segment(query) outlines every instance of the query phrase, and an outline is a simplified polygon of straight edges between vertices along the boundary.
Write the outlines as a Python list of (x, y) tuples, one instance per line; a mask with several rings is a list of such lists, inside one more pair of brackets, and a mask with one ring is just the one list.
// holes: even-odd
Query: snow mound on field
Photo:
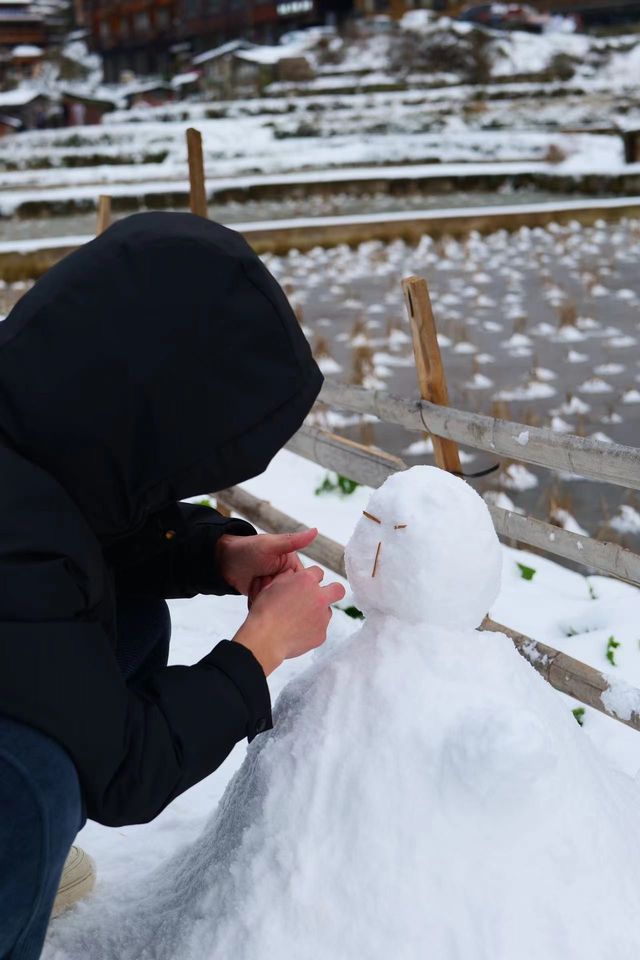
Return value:
[[(593, 749), (559, 697), (516, 652), (507, 636), (473, 630), (478, 604), (493, 601), (501, 560), (487, 523), (487, 506), (464, 482), (433, 468), (417, 467), (392, 477), (371, 499), (347, 549), (349, 567), (355, 570), (355, 601), (370, 611), (364, 625), (336, 648), (320, 651), (310, 668), (287, 684), (276, 705), (274, 730), (255, 739), (202, 836), (136, 889), (123, 889), (117, 899), (86, 902), (53, 934), (50, 955), (58, 960), (216, 960), (291, 957), (297, 960), (421, 960), (428, 955), (444, 960), (635, 959), (640, 949), (640, 798), (633, 780), (611, 770)], [(459, 606), (446, 621), (437, 603), (438, 588), (455, 593)], [(384, 537), (382, 551), (366, 579), (375, 537)], [(485, 561), (480, 570), (466, 559), (466, 551), (478, 549)], [(420, 622), (408, 622), (417, 607), (419, 595), (424, 615)], [(379, 603), (403, 598), (407, 601), (384, 610)], [(419, 507), (438, 505), (439, 516)], [(430, 601), (436, 602), (436, 621), (431, 620)]]

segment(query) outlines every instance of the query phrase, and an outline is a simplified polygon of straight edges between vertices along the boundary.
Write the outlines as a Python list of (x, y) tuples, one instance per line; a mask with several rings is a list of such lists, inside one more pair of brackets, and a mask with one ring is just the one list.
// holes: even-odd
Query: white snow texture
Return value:
[[(255, 739), (202, 836), (140, 885), (106, 901), (99, 893), (53, 930), (47, 960), (257, 960), (274, 957), (301, 960), (556, 960), (636, 960), (640, 953), (640, 823), (637, 785), (605, 764), (560, 698), (517, 653), (507, 636), (474, 630), (496, 595), (501, 557), (483, 500), (463, 481), (430, 467), (417, 467), (391, 477), (366, 506), (382, 523), (361, 517), (348, 548), (348, 567), (357, 600), (369, 614), (363, 626), (346, 640), (318, 652), (311, 666), (287, 685), (275, 706), (275, 729)], [(378, 541), (383, 545), (375, 578), (371, 572)]]
[[(360, 518), (345, 551), (346, 570), (356, 603), (369, 618), (375, 614), (391, 615), (403, 622), (427, 625), (436, 624), (452, 628), (478, 627), (499, 592), (501, 568), (500, 546), (486, 504), (471, 486), (439, 468), (420, 465), (393, 475), (372, 495), (365, 515)], [(376, 576), (372, 576), (377, 551), (378, 557)]]

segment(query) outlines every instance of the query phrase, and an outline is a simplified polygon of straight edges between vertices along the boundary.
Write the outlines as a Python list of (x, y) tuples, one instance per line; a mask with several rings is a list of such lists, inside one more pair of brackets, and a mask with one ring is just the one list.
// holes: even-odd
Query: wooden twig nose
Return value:
[(381, 549), (382, 543), (383, 542), (379, 541), (377, 547), (371, 577), (375, 577), (377, 571)]

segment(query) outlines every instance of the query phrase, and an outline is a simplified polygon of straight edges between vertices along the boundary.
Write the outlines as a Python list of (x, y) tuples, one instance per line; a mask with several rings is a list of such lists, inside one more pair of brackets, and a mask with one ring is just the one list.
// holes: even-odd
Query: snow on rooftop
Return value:
[(210, 61), (214, 60), (240, 49), (250, 46), (247, 41), (241, 40), (233, 40), (219, 46), (206, 51), (193, 57), (191, 62), (194, 66), (198, 66)]
[(238, 50), (234, 55), (239, 59), (263, 65), (272, 65), (277, 63), (284, 59), (300, 56), (305, 52), (306, 47), (299, 47), (292, 45), (268, 46), (257, 46), (247, 50)]
[(171, 81), (171, 85), (174, 87), (178, 87), (197, 82), (200, 76), (199, 71), (188, 71), (174, 76)]
[(12, 57), (14, 58), (35, 57), (42, 56), (44, 51), (41, 47), (29, 44), (21, 44), (14, 47), (12, 51)]
[(4, 107), (10, 107), (23, 106), (31, 102), (37, 98), (44, 95), (40, 91), (30, 87), (18, 87), (17, 89), (0, 92), (0, 110)]
[(101, 57), (97, 54), (88, 52), (87, 44), (84, 39), (80, 38), (71, 40), (64, 45), (62, 49), (62, 56), (66, 59), (84, 66), (87, 70), (100, 71), (100, 76), (102, 73), (102, 64)]

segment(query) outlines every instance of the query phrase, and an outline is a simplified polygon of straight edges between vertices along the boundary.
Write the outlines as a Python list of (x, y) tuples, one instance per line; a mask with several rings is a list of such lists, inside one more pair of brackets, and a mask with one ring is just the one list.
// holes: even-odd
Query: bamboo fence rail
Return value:
[(326, 378), (319, 399), (331, 407), (351, 412), (371, 414), (388, 423), (450, 439), (469, 447), (485, 451), (493, 455), (509, 458), (591, 479), (640, 490), (640, 449), (624, 445), (557, 433), (549, 429), (540, 428), (438, 405), (429, 401), (405, 399), (378, 390), (372, 391)]
[[(616, 681), (582, 662), (510, 628), (495, 622), (486, 617), (480, 629), (502, 632), (510, 638), (518, 651), (552, 686), (585, 704), (635, 729), (640, 731), (640, 715), (633, 711), (629, 717), (618, 716), (601, 696), (615, 687)], [(305, 525), (273, 507), (270, 503), (236, 487), (217, 492), (214, 496), (230, 510), (234, 510), (267, 532), (286, 532), (291, 533), (306, 529)], [(344, 556), (344, 547), (335, 541), (320, 534), (304, 552), (312, 559), (341, 576), (345, 577)], [(638, 691), (638, 702), (640, 705), (640, 691)]]
[[(497, 531), (502, 536), (597, 570), (603, 573), (640, 586), (640, 557), (632, 551), (615, 544), (580, 536), (548, 523), (491, 505), (489, 509)], [(365, 447), (317, 427), (303, 426), (286, 446), (290, 450), (318, 464), (326, 469), (346, 476), (359, 483), (377, 488), (395, 471), (407, 469), (407, 465), (399, 458), (371, 447)]]

